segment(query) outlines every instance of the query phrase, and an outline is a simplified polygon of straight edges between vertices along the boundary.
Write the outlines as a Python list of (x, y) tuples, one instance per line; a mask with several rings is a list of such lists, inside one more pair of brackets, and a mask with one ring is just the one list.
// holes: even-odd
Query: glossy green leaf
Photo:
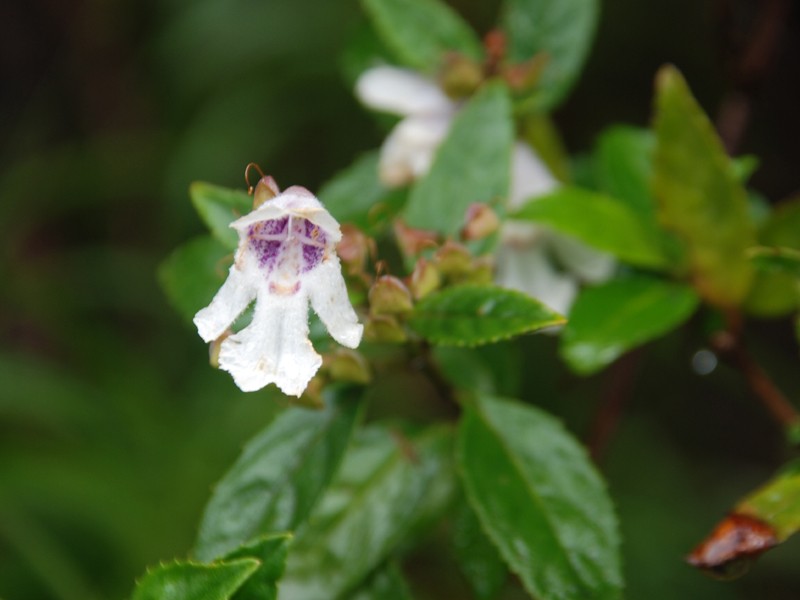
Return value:
[(477, 600), (490, 600), (496, 596), (508, 576), (508, 570), (497, 550), (485, 534), (474, 511), (468, 504), (464, 503), (459, 509), (455, 516), (453, 526), (453, 545), (460, 569), (472, 588)]
[(408, 438), (385, 427), (374, 426), (359, 431), (334, 482), (309, 520), (307, 527), (299, 533), (289, 555), (286, 574), (281, 583), (281, 600), (336, 600), (345, 597), (363, 584), (366, 578), (418, 527), (440, 516), (450, 502), (454, 489), (452, 456), (452, 437), (449, 430), (436, 429)]
[(402, 192), (389, 190), (382, 185), (378, 177), (379, 152), (375, 151), (363, 155), (350, 166), (324, 185), (319, 192), (319, 198), (331, 214), (341, 223), (352, 223), (366, 231), (372, 231), (397, 212), (404, 198)]
[(594, 248), (611, 253), (621, 260), (636, 265), (654, 268), (666, 268), (670, 260), (653, 228), (647, 222), (621, 202), (604, 195), (574, 187), (561, 187), (547, 195), (528, 203), (511, 216), (516, 219), (529, 220), (546, 225), (560, 232), (575, 238)]
[(352, 594), (347, 596), (347, 600), (412, 600), (411, 594), (400, 570), (395, 563), (390, 563), (376, 570), (369, 578), (357, 591)]
[(246, 445), (241, 456), (216, 487), (202, 518), (195, 553), (200, 559), (207, 560), (223, 555), (255, 537), (264, 533), (294, 530), (304, 521), (333, 476), (361, 413), (359, 402), (341, 388), (327, 388), (324, 410), (315, 411), (298, 408), (288, 409)]
[(405, 65), (421, 71), (432, 72), (439, 68), (446, 53), (456, 51), (473, 58), (479, 58), (482, 53), (480, 41), (470, 27), (453, 9), (439, 0), (362, 0), (362, 5), (368, 14), (387, 47), (391, 49), (399, 61)]
[(729, 159), (712, 125), (697, 103), (680, 73), (672, 66), (660, 69), (656, 83), (656, 100), (654, 170), (653, 189), (660, 208), (660, 216), (664, 225), (675, 232), (686, 245), (691, 280), (701, 296), (711, 303), (720, 306), (735, 306), (741, 303), (749, 289), (752, 277), (752, 266), (745, 257), (745, 250), (755, 244), (754, 228), (749, 216), (746, 193), (730, 166)]
[(462, 346), (471, 346), (489, 343), (564, 323), (565, 319), (538, 301), (523, 293), (494, 286), (472, 285), (462, 285), (429, 295), (416, 304), (408, 320), (409, 326), (422, 337), (436, 344)]
[(488, 396), (480, 396), (466, 410), (459, 429), (457, 445), (457, 459), (467, 496), (484, 529), (510, 567), (519, 577), (530, 595), (543, 600), (608, 600), (620, 598), (622, 585), (617, 522), (603, 482), (580, 445), (555, 418), (531, 406)]
[(569, 321), (563, 331), (561, 339), (560, 354), (576, 373), (589, 374), (598, 371), (611, 363), (628, 350), (661, 336), (683, 323), (696, 310), (699, 300), (695, 292), (688, 286), (647, 277), (640, 276), (611, 281), (596, 287), (584, 289), (571, 309)]
[(513, 132), (510, 104), (506, 90), (502, 85), (496, 83), (485, 86), (469, 101), (455, 119), (448, 136), (439, 148), (429, 173), (412, 188), (404, 216), (410, 226), (450, 234), (456, 234), (463, 226), (468, 206), (476, 202), (488, 202), (505, 196), (508, 190)]
[(190, 196), (193, 204), (198, 213), (210, 230), (212, 234), (230, 250), (235, 250), (238, 245), (238, 234), (230, 227), (230, 223), (239, 217), (250, 212), (253, 206), (253, 199), (244, 190), (230, 189), (203, 182), (193, 182), (190, 187)]
[(242, 559), (234, 561), (209, 564), (183, 563), (172, 563), (160, 566), (148, 572), (138, 583), (131, 600), (231, 600), (236, 592), (243, 584), (259, 567), (259, 562), (254, 559)]
[(208, 305), (227, 276), (228, 269), (232, 261), (232, 253), (221, 242), (209, 236), (203, 236), (192, 240), (179, 247), (159, 266), (158, 278), (170, 302), (181, 315), (190, 321), (198, 310)]
[(593, 170), (595, 179), (600, 190), (625, 203), (631, 209), (648, 221), (654, 223), (656, 219), (656, 207), (651, 188), (653, 150), (655, 146), (655, 138), (652, 132), (646, 129), (627, 126), (614, 126), (605, 131), (599, 138), (593, 156)]
[(513, 62), (524, 62), (538, 54), (545, 54), (547, 62), (531, 101), (533, 107), (541, 110), (551, 108), (563, 99), (574, 83), (585, 61), (593, 39), (597, 23), (599, 8), (597, 0), (506, 0), (502, 21), (502, 26), (508, 37), (508, 59)]
[(293, 537), (289, 534), (266, 535), (225, 555), (225, 561), (244, 558), (252, 558), (259, 561), (259, 567), (247, 580), (236, 593), (232, 600), (277, 600), (277, 582), (283, 575), (289, 543)]

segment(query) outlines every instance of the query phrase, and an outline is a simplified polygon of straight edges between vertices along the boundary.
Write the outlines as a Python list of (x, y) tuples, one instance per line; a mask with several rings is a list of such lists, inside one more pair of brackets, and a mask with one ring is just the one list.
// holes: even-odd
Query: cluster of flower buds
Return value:
[[(368, 292), (369, 314), (365, 327), (365, 337), (373, 341), (399, 343), (406, 341), (409, 337), (403, 321), (413, 309), (415, 302), (442, 288), (463, 283), (492, 283), (492, 266), (487, 258), (474, 256), (465, 244), (449, 240), (443, 240), (434, 232), (411, 228), (397, 219), (394, 228), (396, 242), (407, 264), (413, 265), (410, 275), (403, 279), (390, 275), (383, 275), (375, 279)], [(492, 221), (487, 213), (476, 206), (475, 214), (480, 221)], [(483, 228), (486, 236), (492, 233), (485, 223), (471, 229)]]

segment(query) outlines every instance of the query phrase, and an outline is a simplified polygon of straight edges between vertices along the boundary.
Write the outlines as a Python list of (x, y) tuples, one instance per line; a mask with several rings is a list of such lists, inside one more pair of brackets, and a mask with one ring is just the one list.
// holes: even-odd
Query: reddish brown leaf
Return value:
[(719, 523), (712, 533), (687, 556), (687, 562), (716, 576), (730, 578), (743, 574), (755, 558), (775, 546), (778, 542), (775, 530), (768, 524), (754, 517), (739, 513), (732, 513)]

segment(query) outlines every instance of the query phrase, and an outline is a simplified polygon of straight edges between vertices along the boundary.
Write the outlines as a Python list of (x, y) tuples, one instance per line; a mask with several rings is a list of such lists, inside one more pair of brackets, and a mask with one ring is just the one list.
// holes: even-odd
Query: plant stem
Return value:
[(597, 465), (601, 462), (620, 421), (624, 408), (631, 394), (641, 351), (637, 349), (623, 356), (611, 366), (608, 372), (606, 390), (599, 404), (591, 425), (587, 440), (587, 444), (591, 458)]
[[(717, 129), (729, 154), (734, 154), (738, 149), (750, 118), (753, 98), (761, 84), (769, 73), (780, 42), (791, 6), (790, 0), (763, 0), (759, 5), (759, 12), (756, 16), (754, 25), (746, 32), (736, 30), (734, 19), (735, 9), (730, 1), (720, 3), (720, 16), (728, 38), (724, 54), (736, 56), (735, 61), (730, 67), (733, 87), (722, 100), (716, 120)], [(742, 45), (738, 40), (746, 37), (747, 43)]]
[(776, 421), (787, 431), (800, 425), (800, 414), (757, 361), (749, 353), (738, 335), (726, 331), (715, 334), (711, 339), (711, 345), (718, 354), (743, 374), (753, 392)]

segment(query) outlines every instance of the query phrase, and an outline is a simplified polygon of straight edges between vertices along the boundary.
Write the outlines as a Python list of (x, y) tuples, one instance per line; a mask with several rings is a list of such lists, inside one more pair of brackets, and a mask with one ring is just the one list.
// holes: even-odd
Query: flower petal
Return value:
[(410, 70), (389, 66), (380, 66), (365, 71), (356, 82), (356, 95), (365, 105), (371, 108), (404, 116), (432, 114), (451, 111), (455, 104), (440, 88), (435, 82)]
[(339, 224), (330, 214), (313, 194), (301, 186), (291, 186), (278, 196), (264, 203), (255, 210), (233, 222), (230, 226), (241, 232), (246, 231), (249, 226), (258, 222), (277, 219), (287, 215), (297, 216), (306, 219), (324, 230), (331, 242), (335, 243), (342, 239)]
[(336, 255), (331, 255), (316, 268), (305, 284), (310, 298), (312, 307), (327, 328), (332, 337), (341, 344), (353, 349), (359, 345), (363, 332), (363, 325), (360, 324), (349, 300), (345, 283), (342, 277), (340, 262)]
[(550, 243), (554, 253), (565, 269), (573, 273), (581, 280), (592, 283), (598, 283), (608, 280), (613, 274), (616, 266), (616, 262), (613, 256), (590, 247), (579, 241), (570, 237), (557, 234), (553, 234), (550, 238)]
[(409, 117), (399, 123), (385, 140), (381, 150), (379, 165), (379, 174), (382, 182), (389, 187), (397, 187), (410, 183), (427, 173), (430, 168), (436, 151), (448, 133), (452, 120), (453, 113), (434, 116)]
[(517, 141), (515, 144), (512, 156), (512, 171), (508, 205), (511, 210), (519, 208), (532, 198), (546, 194), (557, 188), (560, 185), (529, 144)]
[(270, 294), (266, 289), (259, 292), (252, 321), (246, 328), (224, 340), (220, 347), (219, 367), (231, 373), (238, 387), (244, 391), (256, 391), (274, 382), (287, 395), (300, 396), (322, 363), (321, 357), (315, 352), (308, 338), (308, 299), (302, 292), (289, 296)]
[(231, 266), (227, 279), (214, 297), (210, 305), (198, 311), (193, 320), (202, 339), (207, 342), (213, 341), (222, 335), (225, 331), (244, 310), (256, 295), (256, 290), (253, 284), (254, 273), (244, 271), (252, 269), (252, 265), (240, 263)]
[(501, 286), (523, 292), (535, 298), (561, 314), (567, 315), (577, 294), (578, 282), (568, 274), (559, 272), (553, 267), (542, 244), (536, 244), (525, 248), (502, 246), (497, 254), (497, 274), (495, 280)]

